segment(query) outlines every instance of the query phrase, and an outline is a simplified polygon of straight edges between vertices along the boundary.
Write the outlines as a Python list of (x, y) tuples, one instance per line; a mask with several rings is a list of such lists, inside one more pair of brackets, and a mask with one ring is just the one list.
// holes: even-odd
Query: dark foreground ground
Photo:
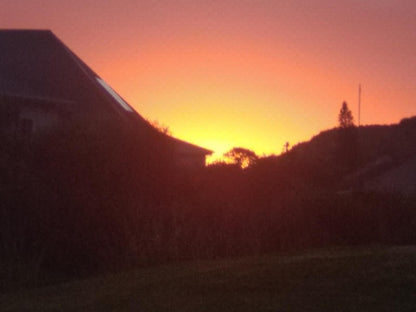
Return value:
[(0, 311), (194, 311), (359, 311), (416, 311), (416, 247), (379, 247), (312, 251), (284, 255), (243, 258), (227, 260), (205, 261), (148, 268), (120, 274), (110, 275), (37, 289), (0, 295)]

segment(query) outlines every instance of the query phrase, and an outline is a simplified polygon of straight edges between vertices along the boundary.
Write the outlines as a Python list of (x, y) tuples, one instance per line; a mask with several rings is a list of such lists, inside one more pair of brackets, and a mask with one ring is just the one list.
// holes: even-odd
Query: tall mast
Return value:
[(358, 93), (358, 127), (360, 127), (360, 121), (361, 105), (361, 84), (359, 84)]

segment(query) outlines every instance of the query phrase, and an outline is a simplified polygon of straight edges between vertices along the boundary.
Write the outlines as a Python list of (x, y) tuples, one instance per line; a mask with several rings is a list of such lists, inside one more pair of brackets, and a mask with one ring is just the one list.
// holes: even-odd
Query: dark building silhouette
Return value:
[(32, 144), (44, 135), (53, 132), (66, 123), (83, 121), (85, 124), (92, 125), (105, 122), (115, 122), (131, 128), (129, 132), (132, 136), (142, 137), (143, 144), (153, 145), (152, 137), (162, 137), (169, 150), (167, 157), (178, 168), (190, 168), (201, 167), (205, 165), (205, 156), (213, 153), (208, 150), (166, 135), (159, 133), (100, 77), (93, 71), (49, 30), (0, 30), (0, 140), (5, 141), (17, 140), (24, 145)]

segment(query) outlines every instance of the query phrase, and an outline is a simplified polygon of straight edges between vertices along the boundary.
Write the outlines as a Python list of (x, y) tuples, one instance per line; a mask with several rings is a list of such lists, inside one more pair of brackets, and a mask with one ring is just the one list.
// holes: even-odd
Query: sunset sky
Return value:
[(320, 131), (337, 126), (337, 115), (343, 101), (347, 102), (357, 118), (358, 83), (362, 85), (361, 124), (388, 124), (416, 114), (416, 0), (292, 0), (233, 0), (211, 1), (188, 0), (184, 1), (94, 0), (49, 1), (45, 0), (1, 0), (0, 5), (0, 28), (21, 28), (50, 29), (98, 74), (105, 80), (143, 116), (168, 126), (174, 136), (221, 153), (235, 146), (246, 147), (261, 155), (281, 152), (285, 141), (289, 141), (292, 145), (309, 139)]

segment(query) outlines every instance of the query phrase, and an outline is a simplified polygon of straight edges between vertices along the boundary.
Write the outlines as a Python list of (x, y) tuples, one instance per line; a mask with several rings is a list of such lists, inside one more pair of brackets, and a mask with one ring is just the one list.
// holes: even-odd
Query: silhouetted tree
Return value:
[(337, 155), (336, 157), (343, 170), (350, 171), (354, 169), (357, 165), (358, 159), (358, 145), (357, 128), (355, 127), (351, 110), (348, 107), (347, 103), (344, 101), (341, 108), (338, 116), (339, 124), (338, 138), (336, 151)]
[(342, 104), (342, 106), (338, 116), (339, 126), (341, 128), (346, 128), (353, 127), (354, 125), (354, 123), (352, 113), (350, 109), (348, 107), (347, 103), (344, 101)]
[(283, 152), (288, 152), (290, 145), (290, 144), (287, 140), (283, 146)]
[(258, 157), (253, 151), (240, 147), (234, 147), (229, 151), (225, 153), (224, 152), (224, 157), (229, 160), (233, 163), (241, 167), (241, 168), (245, 168), (249, 166), (254, 164), (257, 161)]
[(153, 121), (149, 123), (158, 131), (164, 134), (168, 135), (172, 135), (172, 132), (171, 132), (169, 127), (163, 124), (156, 120)]

